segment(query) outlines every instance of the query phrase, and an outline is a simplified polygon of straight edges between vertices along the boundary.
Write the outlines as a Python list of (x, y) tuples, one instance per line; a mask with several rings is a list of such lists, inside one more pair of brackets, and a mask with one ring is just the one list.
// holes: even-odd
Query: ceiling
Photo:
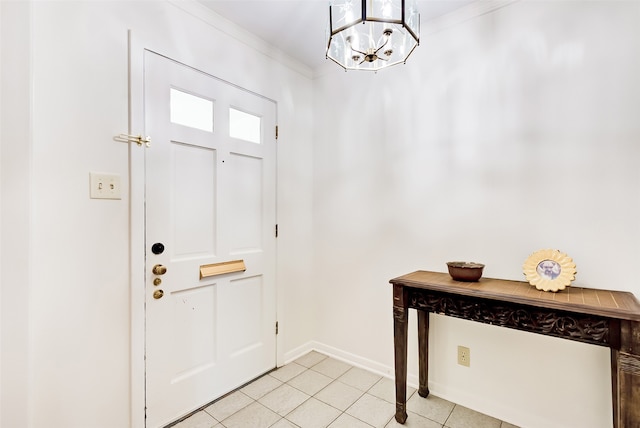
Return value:
[[(328, 22), (329, 6), (329, 0), (197, 0), (223, 18), (231, 21), (262, 39), (313, 70), (316, 70), (326, 64), (325, 52), (326, 48), (326, 31)], [(470, 3), (475, 0), (417, 0), (422, 24), (452, 11)]]

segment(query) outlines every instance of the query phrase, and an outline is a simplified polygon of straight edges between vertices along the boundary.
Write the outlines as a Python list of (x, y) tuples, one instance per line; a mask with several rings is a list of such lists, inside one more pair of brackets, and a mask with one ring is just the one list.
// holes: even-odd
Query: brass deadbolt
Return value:
[(153, 281), (154, 286), (157, 286), (161, 284), (162, 282), (163, 281), (159, 278), (155, 278)]
[(152, 270), (153, 274), (158, 275), (163, 275), (166, 273), (167, 269), (166, 267), (160, 264), (158, 264), (154, 266)]
[(158, 299), (162, 298), (164, 294), (163, 290), (155, 290), (153, 294), (154, 299)]

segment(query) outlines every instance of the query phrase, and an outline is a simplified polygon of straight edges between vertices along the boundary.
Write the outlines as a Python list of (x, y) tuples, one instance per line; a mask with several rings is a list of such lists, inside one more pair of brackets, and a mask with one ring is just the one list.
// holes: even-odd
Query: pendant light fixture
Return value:
[(417, 0), (332, 0), (330, 8), (326, 56), (346, 70), (361, 70), (374, 71), (405, 62), (419, 43), (420, 19), (416, 4)]

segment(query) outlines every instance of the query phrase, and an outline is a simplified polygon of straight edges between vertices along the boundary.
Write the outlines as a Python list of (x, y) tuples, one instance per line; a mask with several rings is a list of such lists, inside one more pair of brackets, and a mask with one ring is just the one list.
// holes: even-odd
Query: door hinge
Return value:
[(278, 224), (276, 224), (275, 227), (275, 236), (277, 239), (278, 235)]
[(276, 124), (275, 131), (275, 137), (276, 141), (278, 139), (279, 131), (278, 127)]
[(275, 334), (278, 335), (279, 331), (279, 326), (278, 321), (276, 321), (275, 328)]

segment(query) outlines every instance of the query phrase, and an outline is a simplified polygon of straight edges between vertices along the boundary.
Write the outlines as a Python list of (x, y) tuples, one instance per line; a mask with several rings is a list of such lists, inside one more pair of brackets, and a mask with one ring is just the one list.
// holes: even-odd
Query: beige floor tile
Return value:
[(224, 420), (222, 422), (223, 426), (227, 428), (267, 428), (273, 425), (280, 419), (279, 415), (257, 402), (253, 402), (253, 403)]
[(308, 368), (312, 367), (323, 360), (327, 358), (327, 356), (316, 351), (312, 351), (295, 360), (294, 362)]
[(443, 425), (434, 421), (414, 413), (408, 411), (408, 417), (404, 424), (399, 424), (395, 419), (395, 417), (387, 424), (385, 428), (442, 428)]
[(310, 368), (313, 370), (335, 379), (342, 375), (349, 370), (352, 366), (348, 364), (338, 360), (331, 358), (327, 358)]
[(258, 401), (266, 407), (275, 412), (281, 416), (284, 416), (289, 413), (301, 404), (307, 400), (310, 396), (295, 388), (287, 384), (283, 384), (260, 399)]
[(459, 405), (456, 405), (451, 414), (445, 423), (445, 427), (450, 428), (500, 428), (501, 424), (500, 420), (491, 417)]
[(242, 392), (251, 398), (257, 400), (261, 398), (268, 393), (280, 386), (283, 382), (269, 375), (266, 375), (247, 385), (240, 390)]
[(269, 375), (283, 382), (286, 382), (305, 371), (307, 368), (294, 362), (293, 362), (281, 367), (276, 370), (269, 373)]
[(414, 388), (407, 388), (407, 404), (408, 418), (403, 426), (395, 422), (395, 386), (394, 381), (313, 351), (260, 378), (210, 405), (206, 409), (174, 426), (178, 428), (387, 428), (519, 428), (432, 395), (427, 398), (420, 397)]
[(315, 394), (331, 383), (333, 379), (318, 372), (311, 370), (307, 370), (289, 381), (288, 384), (298, 389), (307, 394), (311, 395)]
[(310, 398), (288, 415), (285, 418), (302, 428), (327, 428), (341, 413), (340, 411), (314, 398)]
[(395, 405), (366, 393), (352, 405), (346, 411), (346, 413), (375, 427), (382, 428), (388, 423), (395, 413)]
[(219, 426), (217, 421), (210, 415), (203, 411), (201, 411), (196, 413), (188, 418), (173, 426), (172, 428), (214, 428), (217, 426)]
[(337, 418), (334, 422), (329, 425), (329, 428), (372, 428), (372, 426), (364, 422), (359, 420), (354, 417), (344, 413)]
[[(372, 387), (366, 392), (391, 403), (395, 405), (396, 400), (395, 397), (395, 383), (393, 379), (385, 378), (383, 377)], [(407, 402), (411, 397), (416, 391), (416, 388), (407, 387)]]
[(205, 410), (205, 412), (214, 417), (217, 421), (221, 421), (255, 401), (240, 391), (236, 391), (208, 406)]
[(448, 419), (454, 408), (455, 404), (431, 394), (428, 397), (424, 398), (415, 392), (407, 402), (407, 410), (442, 424)]
[(296, 425), (289, 421), (283, 418), (284, 419), (281, 419), (269, 428), (300, 428), (296, 426)]
[(351, 386), (345, 384), (339, 381), (334, 381), (314, 396), (316, 398), (342, 411), (344, 411), (359, 399), (363, 394), (363, 392)]
[(371, 372), (357, 367), (353, 367), (337, 379), (346, 384), (354, 387), (362, 391), (367, 391), (379, 381), (382, 377)]

